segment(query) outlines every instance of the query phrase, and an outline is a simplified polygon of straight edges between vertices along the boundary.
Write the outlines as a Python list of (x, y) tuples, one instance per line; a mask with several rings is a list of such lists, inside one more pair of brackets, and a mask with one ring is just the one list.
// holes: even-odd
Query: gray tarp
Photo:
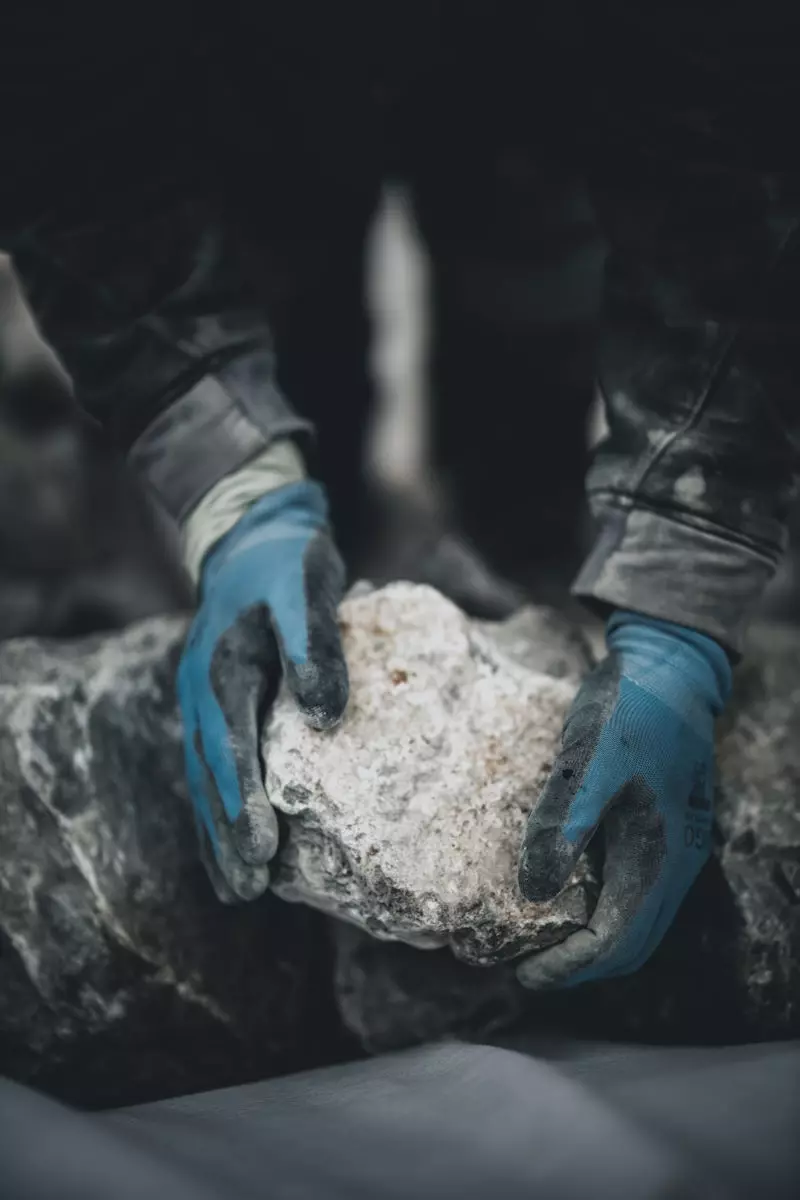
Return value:
[(3, 1200), (128, 1200), (153, 1196), (175, 1200), (242, 1200), (246, 1198), (366, 1200), (521, 1197), (577, 1198), (790, 1197), (800, 1181), (800, 1043), (707, 1049), (630, 1047), (553, 1040), (526, 1045), (525, 1052), (495, 1047), (448, 1044), (111, 1114), (87, 1116), (70, 1112), (10, 1083), (0, 1083), (0, 1165)]

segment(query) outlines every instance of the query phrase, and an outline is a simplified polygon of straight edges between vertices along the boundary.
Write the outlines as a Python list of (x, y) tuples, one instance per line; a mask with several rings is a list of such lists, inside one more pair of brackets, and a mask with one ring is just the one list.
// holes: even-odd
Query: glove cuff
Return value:
[[(715, 716), (719, 716), (727, 703), (732, 689), (732, 670), (729, 657), (721, 645), (707, 635), (685, 626), (633, 612), (618, 610), (611, 615), (606, 625), (606, 639), (609, 650), (625, 654), (646, 657), (651, 661), (662, 658), (665, 664), (669, 661), (705, 695)], [(676, 646), (682, 651), (679, 657), (675, 655)]]
[(194, 584), (198, 584), (204, 563), (210, 551), (228, 534), (255, 502), (265, 495), (291, 484), (302, 482), (306, 477), (305, 463), (296, 444), (287, 438), (276, 442), (242, 467), (221, 479), (201, 500), (184, 521), (181, 532), (184, 564)]

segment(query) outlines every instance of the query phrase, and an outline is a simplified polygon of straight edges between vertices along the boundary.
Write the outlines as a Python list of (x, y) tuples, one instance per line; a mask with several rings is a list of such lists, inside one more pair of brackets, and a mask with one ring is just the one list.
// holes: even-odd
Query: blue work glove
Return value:
[(316, 729), (330, 728), (342, 718), (348, 698), (348, 677), (337, 624), (337, 611), (344, 587), (344, 569), (327, 527), (327, 507), (323, 491), (317, 483), (301, 482), (281, 487), (258, 500), (208, 555), (201, 574), (200, 606), (185, 645), (178, 676), (178, 692), (184, 727), (187, 780), (199, 829), (204, 860), (219, 897), (227, 901), (254, 899), (269, 886), (269, 862), (278, 847), (278, 823), (265, 791), (260, 755), (260, 739), (264, 717), (283, 676), (304, 716)]
[(602, 888), (589, 926), (519, 965), (518, 978), (530, 988), (568, 985), (633, 973), (650, 957), (662, 939), (710, 853), (714, 788), (714, 729), (731, 691), (731, 668), (724, 650), (708, 637), (684, 627), (620, 611), (607, 622), (608, 657), (591, 672), (580, 689), (565, 723), (561, 750), (545, 788), (529, 817), (518, 876), (523, 896), (532, 901), (550, 900), (562, 889), (591, 838), (601, 830), (605, 841)]

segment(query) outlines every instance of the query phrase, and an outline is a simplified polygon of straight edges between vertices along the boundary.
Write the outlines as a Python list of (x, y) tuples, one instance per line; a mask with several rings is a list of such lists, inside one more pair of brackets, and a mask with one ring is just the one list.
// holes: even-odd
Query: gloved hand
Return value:
[(564, 887), (583, 849), (600, 829), (605, 837), (602, 889), (589, 926), (519, 965), (518, 978), (528, 988), (567, 985), (633, 973), (650, 957), (663, 938), (685, 896), (709, 855), (714, 784), (714, 723), (729, 698), (732, 672), (724, 650), (707, 636), (670, 623), (620, 611), (607, 622), (608, 657), (584, 680), (565, 723), (561, 750), (548, 782), (529, 817), (518, 876), (523, 895), (534, 902), (551, 899)]
[(337, 625), (337, 610), (344, 586), (344, 569), (327, 527), (327, 505), (320, 485), (304, 481), (282, 486), (258, 499), (206, 556), (201, 575), (200, 607), (187, 639), (179, 671), (178, 694), (184, 723), (187, 776), (207, 868), (222, 900), (253, 899), (269, 886), (269, 862), (278, 847), (278, 825), (264, 788), (259, 748), (260, 733), (265, 712), (283, 675), (304, 717), (317, 729), (329, 728), (341, 719), (348, 699), (348, 678)]

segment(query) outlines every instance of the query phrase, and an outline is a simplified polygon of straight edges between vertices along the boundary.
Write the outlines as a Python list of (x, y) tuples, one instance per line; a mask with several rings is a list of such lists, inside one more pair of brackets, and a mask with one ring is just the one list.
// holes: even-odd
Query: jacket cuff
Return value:
[(206, 376), (154, 420), (133, 444), (128, 456), (133, 467), (150, 487), (165, 510), (178, 524), (219, 481), (268, 449), (275, 441), (289, 437), (305, 442), (311, 439), (314, 427), (296, 414), (270, 377), (273, 358), (263, 362), (258, 351), (248, 358), (234, 361), (213, 375)]
[(572, 594), (597, 609), (623, 608), (692, 628), (713, 638), (737, 658), (741, 654), (747, 626), (778, 563), (752, 547), (727, 538), (723, 531), (687, 525), (649, 510), (631, 509), (627, 511), (606, 510), (598, 539), (573, 584)]
[(219, 541), (231, 531), (253, 504), (269, 493), (303, 481), (307, 475), (301, 453), (293, 441), (281, 439), (232, 474), (226, 476), (210, 489), (196, 507), (188, 515), (181, 529), (181, 536), (184, 564), (193, 583), (198, 584), (206, 557)]

